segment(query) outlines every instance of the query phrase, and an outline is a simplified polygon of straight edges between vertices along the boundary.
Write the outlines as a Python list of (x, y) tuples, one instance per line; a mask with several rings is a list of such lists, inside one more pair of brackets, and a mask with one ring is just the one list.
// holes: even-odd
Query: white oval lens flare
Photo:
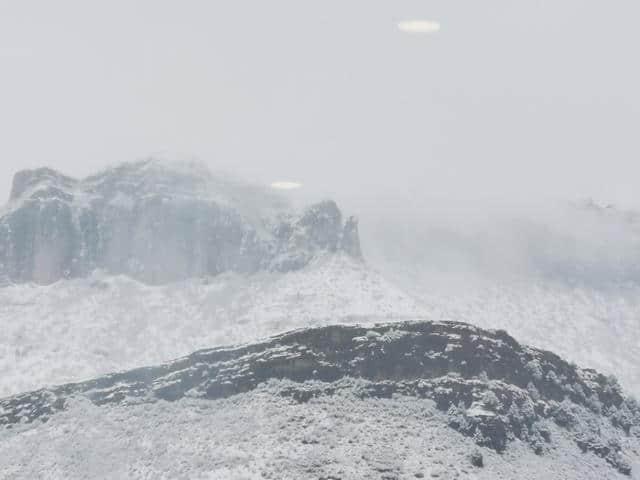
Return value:
[(280, 181), (276, 182), (272, 182), (270, 186), (275, 189), (288, 190), (298, 189), (302, 187), (302, 184), (297, 182), (287, 181)]
[(404, 32), (414, 34), (422, 34), (435, 33), (440, 30), (440, 25), (437, 21), (423, 20), (409, 20), (405, 21), (398, 22), (398, 29)]

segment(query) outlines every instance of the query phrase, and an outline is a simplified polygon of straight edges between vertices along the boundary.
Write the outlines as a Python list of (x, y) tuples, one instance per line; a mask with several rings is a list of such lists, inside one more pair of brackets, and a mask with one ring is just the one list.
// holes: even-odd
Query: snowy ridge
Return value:
[[(533, 453), (551, 464), (546, 478), (615, 478), (619, 475), (637, 478), (635, 470), (640, 460), (640, 406), (623, 395), (616, 381), (592, 371), (575, 368), (552, 353), (521, 346), (504, 332), (482, 330), (466, 324), (446, 322), (396, 322), (368, 327), (331, 326), (296, 331), (242, 347), (203, 350), (164, 365), (108, 375), (95, 380), (27, 393), (0, 400), (1, 439), (0, 458), (10, 467), (21, 461), (25, 471), (40, 474), (47, 468), (48, 446), (31, 442), (33, 435), (55, 438), (55, 446), (69, 441), (67, 425), (90, 412), (94, 434), (136, 431), (135, 426), (150, 421), (148, 414), (138, 417), (142, 407), (157, 419), (154, 427), (145, 431), (150, 444), (144, 467), (130, 459), (123, 464), (118, 442), (99, 445), (105, 457), (91, 467), (108, 472), (124, 468), (132, 477), (143, 477), (166, 466), (165, 452), (154, 449), (173, 410), (183, 423), (186, 414), (199, 418), (211, 408), (233, 417), (248, 404), (263, 405), (250, 419), (280, 403), (284, 412), (249, 429), (232, 428), (221, 433), (229, 451), (220, 452), (215, 467), (207, 462), (188, 462), (181, 474), (194, 478), (245, 466), (245, 479), (267, 470), (289, 478), (320, 478), (329, 472), (340, 479), (345, 469), (357, 467), (350, 461), (336, 464), (330, 461), (309, 464), (294, 456), (284, 463), (256, 464), (256, 458), (243, 464), (234, 460), (234, 445), (246, 445), (250, 438), (269, 438), (287, 422), (307, 419), (305, 424), (318, 426), (293, 435), (303, 446), (329, 440), (324, 433), (315, 433), (323, 421), (331, 429), (331, 416), (348, 404), (355, 414), (349, 422), (366, 422), (363, 411), (383, 420), (384, 432), (393, 437), (411, 435), (419, 445), (429, 439), (453, 445), (457, 436), (464, 439), (453, 455), (465, 464), (442, 464), (448, 459), (443, 452), (425, 456), (403, 453), (396, 460), (375, 448), (352, 473), (362, 479), (369, 470), (390, 478), (406, 478), (426, 470), (453, 478), (477, 478), (486, 459), (494, 478), (509, 478), (500, 458), (507, 455), (512, 469)], [(58, 463), (59, 473), (66, 477), (77, 477), (88, 466), (85, 458), (61, 456)], [(378, 438), (374, 431), (359, 431), (358, 446), (399, 444), (393, 439)], [(176, 437), (189, 439), (202, 434), (188, 429)], [(415, 430), (414, 415), (427, 424), (424, 430)], [(27, 457), (19, 452), (26, 446), (36, 447)], [(210, 448), (207, 443), (195, 447), (204, 454)], [(466, 459), (458, 453), (461, 446), (467, 448)], [(298, 411), (298, 420), (289, 417)], [(544, 478), (535, 474), (528, 478)]]
[(162, 286), (149, 286), (123, 276), (116, 277), (95, 273), (91, 278), (64, 280), (50, 286), (12, 285), (0, 289), (0, 322), (4, 327), (0, 332), (0, 396), (38, 388), (44, 385), (81, 380), (113, 371), (154, 364), (210, 346), (249, 342), (290, 329), (331, 324), (418, 318), (438, 320), (469, 321), (483, 328), (505, 329), (520, 341), (552, 351), (580, 365), (616, 375), (627, 390), (638, 396), (640, 392), (640, 370), (636, 367), (640, 353), (640, 288), (632, 286), (610, 291), (525, 282), (449, 290), (434, 285), (413, 298), (369, 266), (346, 255), (338, 254), (318, 258), (302, 270), (288, 273), (264, 272), (253, 275), (227, 274), (183, 281)]
[(523, 281), (493, 282), (459, 287), (454, 291), (434, 285), (421, 292), (409, 290), (431, 318), (441, 318), (457, 321), (470, 321), (481, 328), (504, 329), (522, 342), (552, 351), (582, 366), (594, 368), (617, 376), (623, 385), (636, 396), (640, 396), (640, 370), (638, 366), (640, 351), (640, 286), (632, 284), (612, 285), (608, 289), (595, 288), (591, 286), (571, 286), (558, 282)]
[(124, 276), (115, 277), (96, 273), (91, 278), (64, 280), (50, 286), (12, 285), (0, 289), (0, 392), (0, 397), (38, 388), (44, 385), (76, 381), (119, 370), (154, 364), (189, 353), (200, 348), (252, 341), (293, 328), (324, 325), (341, 321), (351, 324), (364, 318), (386, 319), (415, 315), (421, 311), (417, 303), (365, 264), (346, 254), (321, 256), (302, 270), (288, 273), (266, 272), (250, 275), (228, 273), (159, 286), (150, 286)]

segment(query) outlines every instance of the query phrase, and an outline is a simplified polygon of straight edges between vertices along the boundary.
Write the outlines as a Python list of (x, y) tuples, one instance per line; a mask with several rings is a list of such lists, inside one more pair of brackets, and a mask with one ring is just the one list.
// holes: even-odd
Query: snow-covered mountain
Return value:
[(94, 273), (91, 277), (66, 280), (47, 286), (20, 283), (0, 289), (0, 397), (50, 384), (81, 380), (113, 371), (158, 363), (201, 348), (254, 341), (289, 329), (323, 325), (339, 322), (348, 324), (413, 318), (464, 321), (486, 328), (507, 330), (520, 341), (555, 352), (580, 365), (616, 375), (623, 386), (636, 395), (640, 395), (640, 370), (637, 365), (640, 352), (640, 288), (633, 285), (607, 292), (589, 287), (570, 287), (560, 284), (519, 282), (470, 286), (457, 290), (433, 283), (421, 296), (408, 294), (367, 264), (341, 254), (322, 256), (296, 272), (263, 272), (251, 275), (229, 273), (157, 286), (148, 285), (127, 277)]
[[(637, 216), (590, 204), (573, 206), (560, 230), (518, 219), (516, 228), (502, 224), (488, 235), (429, 227), (425, 233), (401, 216), (387, 226), (393, 232), (390, 255), (378, 255), (385, 235), (368, 235), (363, 259), (357, 221), (343, 216), (335, 203), (327, 200), (299, 211), (272, 191), (213, 174), (199, 166), (148, 160), (120, 165), (79, 181), (46, 168), (17, 173), (10, 200), (0, 214), (0, 399), (0, 472), (8, 478), (64, 477), (209, 478), (553, 478), (616, 478), (639, 474), (640, 429), (637, 403), (623, 395), (615, 375), (629, 392), (640, 394), (640, 287)], [(522, 346), (504, 332), (477, 328), (504, 329), (520, 341), (548, 351)], [(581, 369), (554, 355), (604, 373)], [(263, 340), (294, 328), (299, 331)]]
[(162, 365), (113, 374), (89, 381), (31, 392), (0, 400), (0, 461), (7, 478), (285, 478), (308, 479), (386, 478), (597, 479), (640, 478), (640, 406), (625, 396), (615, 380), (594, 371), (577, 368), (551, 353), (523, 346), (503, 331), (485, 331), (467, 324), (448, 322), (396, 322), (367, 327), (333, 326), (299, 330), (246, 346), (203, 350)]
[[(275, 193), (210, 173), (204, 167), (151, 160), (114, 167), (79, 182), (47, 169), (18, 173), (0, 224), (9, 235), (2, 244), (6, 285), (0, 289), (0, 394), (12, 394), (50, 384), (81, 380), (113, 371), (158, 363), (202, 348), (253, 341), (290, 329), (329, 324), (416, 318), (470, 322), (481, 327), (505, 329), (521, 341), (557, 353), (581, 365), (616, 375), (628, 390), (640, 395), (640, 299), (640, 282), (634, 282), (636, 241), (626, 225), (636, 226), (636, 216), (588, 203), (573, 208), (556, 223), (570, 226), (560, 231), (534, 223), (514, 232), (506, 223), (495, 226), (492, 236), (442, 229), (436, 223), (424, 233), (415, 228), (420, 222), (389, 223), (394, 233), (391, 263), (379, 260), (375, 235), (366, 236), (366, 262), (361, 258), (356, 220), (342, 221), (342, 215), (332, 201), (298, 212)], [(220, 264), (208, 271), (204, 258), (216, 258), (218, 243), (197, 247), (209, 238), (224, 236), (230, 227), (225, 222), (208, 224), (212, 230), (205, 235), (199, 215), (215, 217), (224, 208), (249, 236), (255, 235), (263, 249), (248, 272), (243, 264)], [(535, 263), (537, 273), (508, 278), (481, 271), (472, 276), (469, 268), (454, 269), (475, 250), (483, 250), (484, 263)], [(51, 217), (46, 213), (55, 208), (70, 214), (71, 250), (70, 267), (52, 269), (51, 245), (64, 245), (65, 215)], [(94, 247), (75, 249), (87, 239), (77, 220), (88, 214), (102, 220)], [(57, 272), (64, 277), (51, 285), (38, 285), (39, 272)], [(243, 235), (224, 247), (244, 256)], [(517, 253), (512, 239), (521, 237), (527, 255)], [(573, 282), (560, 272), (583, 273)], [(200, 251), (198, 262), (187, 260), (193, 251)], [(557, 247), (578, 244), (582, 238), (582, 249)], [(604, 286), (593, 278), (606, 279)], [(162, 198), (162, 208), (153, 203)]]
[(356, 221), (352, 217), (344, 221), (335, 202), (327, 201), (311, 206), (300, 213), (293, 212), (284, 199), (265, 189), (211, 174), (205, 167), (195, 164), (171, 163), (151, 159), (121, 165), (82, 180), (73, 179), (48, 168), (22, 171), (15, 175), (9, 203), (0, 219), (0, 279), (11, 282), (30, 282), (49, 284), (61, 279), (86, 276), (96, 269), (102, 269), (112, 274), (125, 274), (148, 283), (158, 284), (204, 275), (213, 275), (228, 271), (251, 273), (263, 270), (288, 271), (302, 268), (320, 251), (342, 251), (359, 258), (360, 250)]

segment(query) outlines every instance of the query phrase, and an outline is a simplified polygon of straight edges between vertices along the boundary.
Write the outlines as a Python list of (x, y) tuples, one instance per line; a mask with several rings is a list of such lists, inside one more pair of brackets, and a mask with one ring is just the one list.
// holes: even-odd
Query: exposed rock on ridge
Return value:
[(154, 159), (120, 165), (82, 180), (73, 179), (48, 168), (22, 171), (15, 175), (9, 204), (0, 218), (0, 281), (18, 283), (32, 281), (41, 284), (49, 284), (63, 278), (84, 276), (98, 268), (113, 274), (126, 274), (144, 282), (158, 284), (201, 275), (214, 275), (227, 271), (250, 273), (260, 270), (285, 271), (302, 268), (318, 253), (342, 250), (356, 257), (361, 256), (355, 220), (349, 219), (344, 224), (341, 212), (333, 201), (326, 201), (312, 206), (300, 214), (294, 213), (284, 200), (267, 190), (216, 177), (203, 167), (171, 165)]
[(555, 444), (548, 425), (553, 422), (586, 453), (598, 455), (624, 475), (632, 471), (625, 457), (624, 445), (630, 438), (637, 445), (640, 434), (640, 409), (635, 401), (625, 397), (614, 379), (571, 365), (552, 353), (522, 346), (503, 331), (486, 331), (466, 324), (449, 322), (401, 322), (368, 328), (353, 326), (336, 326), (296, 331), (275, 337), (265, 342), (241, 347), (204, 350), (167, 364), (109, 375), (90, 381), (31, 392), (0, 400), (0, 426), (45, 419), (66, 407), (73, 397), (83, 397), (98, 405), (143, 403), (161, 400), (175, 401), (184, 397), (214, 399), (247, 392), (274, 378), (292, 382), (279, 393), (298, 402), (306, 402), (314, 397), (333, 394), (340, 389), (354, 389), (360, 397), (390, 397), (397, 394), (433, 399), (439, 408), (448, 413), (448, 426), (474, 439), (478, 445), (501, 452), (517, 439), (529, 445), (538, 454), (542, 455)]

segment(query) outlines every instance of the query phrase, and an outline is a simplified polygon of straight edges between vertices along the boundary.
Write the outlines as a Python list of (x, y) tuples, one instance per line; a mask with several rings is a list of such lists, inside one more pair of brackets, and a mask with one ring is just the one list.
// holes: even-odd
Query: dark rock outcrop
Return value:
[(357, 218), (352, 216), (348, 218), (345, 224), (341, 242), (341, 249), (354, 258), (363, 259), (359, 237), (358, 224)]
[(17, 200), (21, 198), (28, 190), (34, 189), (40, 185), (45, 186), (42, 190), (37, 192), (33, 192), (34, 198), (54, 197), (58, 197), (64, 200), (72, 200), (72, 195), (66, 192), (76, 186), (77, 180), (66, 176), (52, 169), (46, 167), (33, 170), (23, 170), (14, 175), (10, 197), (10, 201)]
[(0, 218), (0, 281), (18, 283), (32, 281), (41, 284), (49, 284), (63, 278), (84, 276), (98, 268), (113, 274), (126, 274), (147, 283), (158, 284), (201, 275), (214, 275), (227, 271), (249, 273), (264, 270), (285, 271), (302, 268), (319, 253), (341, 251), (359, 257), (359, 241), (351, 219), (343, 224), (342, 214), (334, 202), (326, 201), (310, 207), (300, 214), (295, 214), (280, 197), (267, 190), (216, 177), (204, 168), (179, 168), (152, 160), (121, 165), (80, 181), (46, 168), (18, 172), (15, 176), (9, 204)]
[[(450, 322), (401, 322), (368, 328), (356, 326), (335, 326), (294, 331), (254, 345), (199, 351), (170, 363), (113, 374), (90, 381), (35, 391), (0, 400), (0, 424), (5, 426), (47, 418), (66, 407), (73, 397), (84, 397), (97, 405), (142, 403), (160, 400), (175, 401), (184, 397), (214, 399), (243, 393), (273, 379), (287, 380), (278, 393), (297, 402), (306, 402), (316, 396), (333, 394), (342, 389), (352, 389), (360, 397), (391, 397), (398, 394), (433, 399), (439, 409), (447, 413), (449, 427), (473, 438), (478, 445), (501, 452), (516, 438), (529, 444), (536, 453), (543, 454), (554, 444), (550, 425), (563, 430), (583, 450), (602, 457), (623, 474), (630, 471), (620, 447), (611, 434), (624, 438), (640, 428), (640, 409), (636, 402), (625, 397), (614, 379), (590, 370), (579, 369), (551, 353), (522, 346), (503, 331), (486, 331), (466, 324)], [(628, 419), (626, 428), (620, 424), (621, 410)]]

